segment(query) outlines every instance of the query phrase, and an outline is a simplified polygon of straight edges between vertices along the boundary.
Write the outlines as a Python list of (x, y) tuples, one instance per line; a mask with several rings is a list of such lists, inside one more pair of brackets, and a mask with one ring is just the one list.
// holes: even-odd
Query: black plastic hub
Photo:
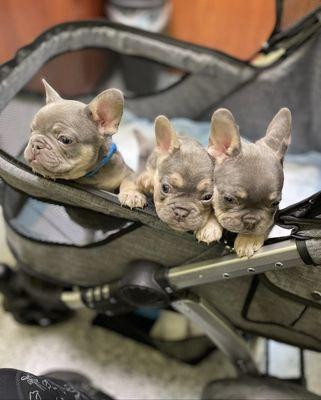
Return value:
[(128, 271), (123, 279), (109, 286), (106, 292), (106, 286), (88, 288), (82, 291), (82, 300), (88, 307), (107, 314), (108, 315), (116, 315), (129, 312), (139, 308), (162, 308), (170, 305), (170, 294), (172, 290), (166, 283), (166, 275), (167, 269), (152, 261), (139, 260), (129, 264)]
[(150, 261), (139, 260), (134, 262), (129, 265), (129, 271), (121, 281), (120, 284), (120, 291), (128, 303), (136, 307), (158, 307), (166, 305), (169, 303), (169, 297), (165, 289), (160, 284), (158, 280), (161, 271), (165, 270), (158, 264)]

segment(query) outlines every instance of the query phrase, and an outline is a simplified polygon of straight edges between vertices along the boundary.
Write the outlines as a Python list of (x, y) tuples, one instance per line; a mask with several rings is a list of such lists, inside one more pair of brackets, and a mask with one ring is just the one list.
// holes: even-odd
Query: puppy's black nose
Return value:
[(173, 210), (175, 217), (175, 219), (179, 220), (183, 220), (184, 219), (189, 215), (190, 212), (191, 211), (185, 208), (177, 207)]
[(254, 228), (259, 221), (259, 218), (256, 217), (251, 215), (245, 215), (243, 218), (243, 223), (245, 227), (245, 228), (250, 230)]

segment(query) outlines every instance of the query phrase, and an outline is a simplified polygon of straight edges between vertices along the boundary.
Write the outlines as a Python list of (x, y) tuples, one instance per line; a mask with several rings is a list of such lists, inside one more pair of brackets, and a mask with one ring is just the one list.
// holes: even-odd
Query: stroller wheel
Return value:
[(13, 297), (4, 296), (3, 303), (4, 310), (11, 313), (14, 319), (18, 322), (22, 324), (29, 325), (35, 325), (45, 327), (64, 321), (72, 317), (74, 313), (70, 310), (63, 310), (45, 309), (38, 304), (34, 302), (24, 294), (19, 294), (18, 297), (13, 298)]
[(52, 301), (45, 302), (39, 297), (40, 287), (42, 292), (48, 293), (48, 289), (53, 290), (52, 286), (42, 281), (30, 277), (21, 271), (14, 271), (6, 265), (0, 264), (0, 292), (3, 296), (2, 304), (5, 311), (11, 313), (14, 319), (21, 324), (34, 325), (45, 327), (67, 320), (74, 315), (73, 311), (67, 308), (61, 303)]
[(10, 268), (5, 264), (1, 264), (0, 262), (0, 288), (1, 286), (1, 282), (5, 282), (8, 281), (9, 277), (10, 277), (12, 272)]
[(8, 302), (8, 299), (4, 299), (3, 306), (6, 311), (12, 313), (13, 318), (19, 323), (26, 325), (35, 325), (43, 327), (46, 327), (66, 320), (73, 316), (73, 312), (68, 310), (63, 312), (61, 310), (57, 311), (53, 310), (45, 310), (41, 309), (38, 305), (31, 303), (27, 304), (26, 306), (21, 308), (12, 302)]

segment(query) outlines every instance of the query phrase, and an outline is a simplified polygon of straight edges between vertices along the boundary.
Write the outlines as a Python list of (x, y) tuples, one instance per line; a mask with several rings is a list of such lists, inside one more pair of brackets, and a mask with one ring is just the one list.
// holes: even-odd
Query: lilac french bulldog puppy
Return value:
[(39, 110), (33, 119), (31, 126), (31, 136), (24, 153), (25, 159), (34, 171), (49, 179), (57, 179), (74, 180), (82, 184), (109, 191), (119, 190), (118, 198), (121, 204), (130, 207), (144, 207), (146, 203), (146, 196), (137, 188), (135, 174), (125, 162), (112, 140), (112, 135), (116, 134), (123, 112), (124, 101), (121, 91), (114, 89), (105, 90), (92, 100), (88, 105), (78, 101), (64, 99), (43, 79), (46, 92), (46, 105)]

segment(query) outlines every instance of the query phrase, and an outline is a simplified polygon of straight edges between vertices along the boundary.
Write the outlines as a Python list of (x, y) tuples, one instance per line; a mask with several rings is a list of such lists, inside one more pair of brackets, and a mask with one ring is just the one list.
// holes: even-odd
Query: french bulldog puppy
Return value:
[(156, 147), (147, 162), (146, 169), (139, 177), (137, 181), (139, 189), (146, 193), (153, 193), (154, 202), (157, 214), (161, 220), (168, 224), (173, 229), (184, 231), (193, 231), (199, 241), (209, 243), (220, 240), (222, 233), (222, 228), (217, 222), (212, 209), (213, 181), (213, 163), (207, 151), (194, 139), (177, 135), (169, 120), (164, 116), (158, 116), (155, 121)]
[(226, 229), (232, 232), (238, 233), (234, 245), (235, 251), (239, 257), (245, 256), (250, 257), (262, 246), (273, 225), (274, 216), (281, 199), (284, 178), (283, 171), (283, 159), (291, 138), (291, 112), (286, 108), (282, 108), (271, 121), (263, 138), (254, 143), (249, 143), (241, 141), (238, 127), (231, 112), (225, 109), (219, 109), (212, 115), (212, 126), (209, 141), (208, 152), (215, 159), (213, 205), (218, 222)]
[(24, 157), (33, 170), (47, 178), (56, 179), (74, 180), (82, 184), (109, 191), (119, 190), (118, 198), (121, 204), (130, 207), (144, 207), (146, 203), (146, 196), (138, 190), (136, 183), (136, 175), (126, 164), (112, 141), (112, 135), (116, 133), (122, 116), (124, 102), (122, 93), (116, 89), (109, 89), (102, 92), (87, 105), (78, 101), (64, 99), (43, 79), (46, 93), (46, 105), (40, 109), (33, 119), (31, 126), (31, 136), (24, 153)]

